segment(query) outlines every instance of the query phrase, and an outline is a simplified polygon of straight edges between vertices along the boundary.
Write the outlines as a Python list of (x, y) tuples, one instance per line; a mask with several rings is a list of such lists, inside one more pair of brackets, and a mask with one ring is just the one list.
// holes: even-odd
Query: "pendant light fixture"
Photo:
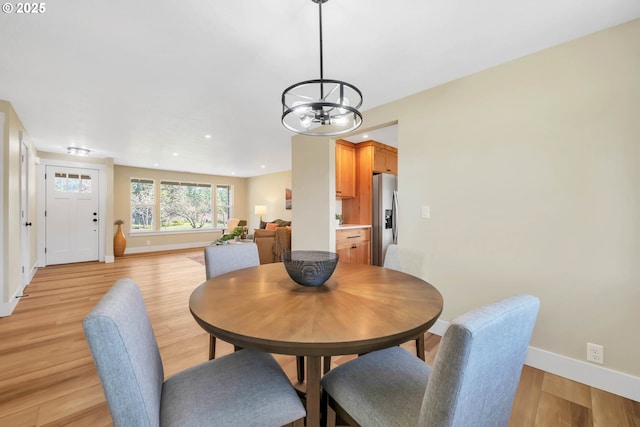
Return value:
[(293, 85), (284, 90), (282, 97), (283, 114), (281, 119), (284, 126), (291, 131), (301, 134), (315, 136), (334, 136), (350, 132), (358, 128), (362, 122), (362, 116), (358, 109), (362, 103), (362, 95), (359, 89), (353, 85), (339, 80), (324, 79), (323, 68), (322, 8), (322, 4), (329, 0), (310, 0), (318, 4), (319, 14), (320, 54), (320, 79), (304, 81)]

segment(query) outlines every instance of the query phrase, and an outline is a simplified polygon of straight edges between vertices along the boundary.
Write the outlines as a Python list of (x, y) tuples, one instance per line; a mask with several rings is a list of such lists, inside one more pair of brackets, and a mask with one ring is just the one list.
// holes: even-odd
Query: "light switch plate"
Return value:
[(421, 209), (421, 218), (428, 219), (430, 218), (430, 207), (428, 206), (422, 206)]

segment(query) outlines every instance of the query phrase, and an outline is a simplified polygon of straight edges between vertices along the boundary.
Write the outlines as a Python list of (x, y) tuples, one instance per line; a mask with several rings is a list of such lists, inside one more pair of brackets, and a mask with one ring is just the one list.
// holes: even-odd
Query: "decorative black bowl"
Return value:
[(303, 250), (287, 251), (282, 255), (283, 262), (290, 277), (297, 283), (304, 286), (318, 286), (326, 282), (333, 273), (337, 264), (339, 257), (336, 253), (325, 251)]

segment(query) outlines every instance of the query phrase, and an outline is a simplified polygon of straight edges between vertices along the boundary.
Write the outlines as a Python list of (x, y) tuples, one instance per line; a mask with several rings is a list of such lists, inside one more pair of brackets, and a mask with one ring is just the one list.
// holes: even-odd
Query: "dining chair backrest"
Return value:
[(162, 362), (157, 344), (141, 293), (133, 280), (120, 278), (84, 319), (83, 326), (105, 394), (114, 424), (118, 426), (132, 425), (141, 426), (156, 426), (160, 424), (160, 408), (164, 374)]
[(473, 426), (480, 427), (507, 426), (526, 353), (539, 308), (539, 299), (530, 295), (518, 295), (472, 311), (455, 319), (448, 328), (441, 341), (424, 397), (420, 417), (420, 426), (443, 426), (454, 427)]
[(204, 248), (205, 268), (207, 280), (218, 276), (225, 273), (241, 269), (260, 265), (258, 249), (256, 243), (231, 243), (224, 245), (212, 245)]
[(401, 271), (401, 267), (398, 248), (398, 244), (389, 244), (386, 249), (383, 263), (383, 267), (399, 271)]

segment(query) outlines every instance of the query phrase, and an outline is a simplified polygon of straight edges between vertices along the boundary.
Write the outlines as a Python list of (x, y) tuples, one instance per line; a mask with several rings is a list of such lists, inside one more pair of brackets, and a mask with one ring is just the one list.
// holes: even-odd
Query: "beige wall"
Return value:
[[(542, 305), (531, 346), (579, 361), (585, 361), (587, 341), (605, 346), (605, 368), (640, 377), (640, 345), (634, 325), (640, 324), (640, 226), (640, 77), (640, 21), (636, 21), (567, 43), (365, 112), (364, 129), (399, 120), (399, 239), (404, 264), (411, 271), (435, 285), (444, 295), (445, 307), (441, 318), (447, 321), (471, 308), (508, 295), (525, 292), (540, 296)], [(331, 213), (329, 206), (315, 205), (313, 198), (295, 198), (294, 216), (320, 208), (327, 218)], [(318, 159), (294, 155), (293, 160), (294, 191), (299, 170), (315, 170)], [(431, 219), (420, 218), (420, 206), (431, 207)], [(333, 234), (330, 225), (321, 223), (325, 234)], [(293, 149), (303, 138), (295, 136)], [(317, 193), (334, 190), (328, 185)]]
[[(247, 183), (248, 191), (248, 207), (249, 211), (247, 216), (249, 231), (259, 227), (259, 216), (254, 214), (255, 210), (255, 205), (265, 205), (267, 208), (267, 214), (262, 216), (264, 221), (279, 219), (290, 221), (292, 210), (285, 209), (285, 189), (292, 189), (291, 171), (282, 172), (249, 178)], [(291, 200), (295, 203), (295, 197)]]
[(297, 135), (292, 138), (292, 174), (294, 201), (293, 206), (293, 223), (295, 227), (292, 232), (292, 248), (298, 250), (324, 250), (335, 251), (335, 144), (334, 140), (325, 139), (309, 136)]
[(33, 224), (30, 230), (29, 254), (24, 267), (29, 277), (34, 272), (37, 258), (36, 247), (37, 232), (36, 213), (37, 209), (35, 160), (37, 152), (31, 142), (28, 134), (15, 110), (9, 102), (0, 100), (0, 115), (3, 121), (0, 137), (2, 154), (0, 158), (2, 178), (0, 182), (2, 186), (2, 203), (0, 207), (0, 221), (2, 229), (2, 242), (0, 260), (0, 315), (10, 314), (16, 302), (15, 296), (21, 294), (22, 284), (22, 277), (21, 273), (22, 263), (22, 237), (21, 200), (20, 131), (23, 135), (23, 140), (29, 148), (29, 155), (26, 161), (29, 173), (28, 177), (29, 183), (28, 203), (29, 211), (25, 215)]
[[(114, 170), (114, 192), (113, 203), (114, 219), (123, 219), (125, 223), (123, 230), (127, 239), (127, 249), (125, 253), (134, 251), (141, 252), (148, 246), (156, 248), (160, 247), (173, 248), (183, 246), (187, 247), (194, 244), (207, 244), (220, 237), (221, 231), (204, 231), (189, 233), (168, 234), (164, 233), (140, 233), (132, 236), (129, 231), (130, 219), (130, 208), (129, 191), (131, 178), (144, 178), (153, 179), (157, 182), (164, 180), (186, 181), (198, 183), (209, 183), (214, 186), (218, 184), (231, 184), (234, 188), (234, 205), (233, 216), (240, 218), (248, 218), (247, 195), (247, 180), (243, 178), (188, 173), (129, 167), (115, 165)], [(118, 227), (114, 226), (112, 236)]]

